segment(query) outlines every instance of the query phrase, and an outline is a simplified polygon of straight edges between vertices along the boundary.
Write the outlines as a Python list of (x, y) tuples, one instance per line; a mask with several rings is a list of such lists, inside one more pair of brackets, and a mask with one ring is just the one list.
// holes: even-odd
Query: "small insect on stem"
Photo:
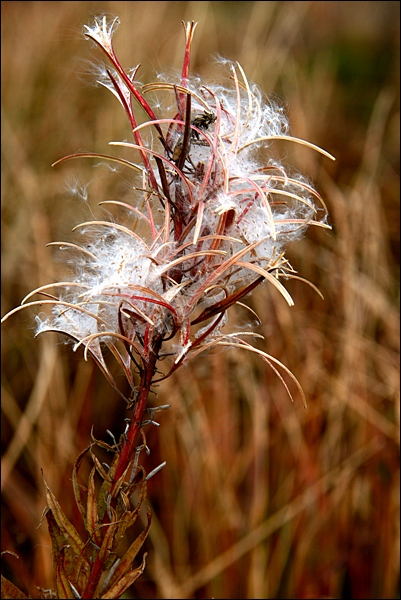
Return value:
[[(192, 125), (206, 131), (209, 127), (211, 125), (216, 121), (217, 117), (214, 113), (206, 111), (191, 121)], [(199, 141), (199, 134), (196, 130), (192, 130), (192, 137)]]
[[(217, 117), (214, 113), (205, 111), (191, 121), (191, 125), (205, 131), (216, 121)], [(174, 146), (173, 151), (172, 160), (177, 163), (182, 155), (182, 152), (185, 146), (185, 134), (181, 133), (178, 138)], [(189, 138), (189, 142), (199, 145), (204, 143), (200, 138), (198, 131), (191, 129)], [(206, 141), (205, 145), (207, 145)]]

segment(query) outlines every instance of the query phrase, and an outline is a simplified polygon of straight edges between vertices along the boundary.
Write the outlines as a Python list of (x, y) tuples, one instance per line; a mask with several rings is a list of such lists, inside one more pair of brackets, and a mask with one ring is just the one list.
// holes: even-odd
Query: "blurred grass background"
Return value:
[[(255, 355), (230, 351), (204, 356), (159, 386), (157, 404), (171, 403), (171, 409), (159, 416), (161, 427), (147, 432), (151, 454), (143, 464), (148, 472), (165, 459), (168, 465), (149, 482), (149, 501), (153, 509), (153, 524), (145, 548), (149, 552), (146, 571), (125, 598), (399, 598), (399, 2), (192, 2), (2, 2), (2, 315), (17, 305), (30, 290), (58, 278), (59, 267), (48, 241), (73, 239), (71, 228), (91, 212), (100, 216), (99, 201), (130, 192), (118, 175), (99, 173), (88, 160), (50, 169), (52, 161), (77, 150), (108, 151), (107, 141), (130, 138), (123, 111), (109, 92), (94, 86), (86, 62), (100, 57), (82, 37), (82, 26), (102, 12), (120, 16), (122, 23), (113, 42), (125, 68), (141, 63), (141, 81), (154, 81), (155, 72), (181, 68), (184, 36), (180, 20), (197, 20), (191, 69), (207, 81), (222, 77), (211, 56), (218, 54), (240, 62), (248, 77), (287, 108), (293, 134), (319, 145), (336, 156), (335, 163), (296, 145), (287, 146), (285, 160), (310, 178), (328, 205), (333, 231), (314, 230), (289, 250), (289, 259), (297, 271), (320, 288), (324, 301), (310, 288), (292, 279), (287, 285), (296, 305), (290, 309), (280, 294), (264, 284), (248, 300), (263, 322), (256, 330), (265, 336), (263, 348), (291, 369), (304, 387), (309, 406), (305, 410), (297, 393), (292, 405), (276, 375)], [(46, 524), (36, 529), (46, 502), (41, 472), (70, 518), (79, 529), (70, 476), (75, 457), (88, 444), (91, 425), (97, 438), (107, 439), (106, 428), (119, 435), (125, 414), (123, 405), (95, 367), (51, 335), (34, 340), (34, 315), (24, 310), (5, 323), (2, 333), (2, 549), (16, 551), (20, 559), (5, 554), (3, 572), (32, 597), (53, 586), (51, 549)], [(74, 187), (87, 186), (86, 203), (70, 193)]]

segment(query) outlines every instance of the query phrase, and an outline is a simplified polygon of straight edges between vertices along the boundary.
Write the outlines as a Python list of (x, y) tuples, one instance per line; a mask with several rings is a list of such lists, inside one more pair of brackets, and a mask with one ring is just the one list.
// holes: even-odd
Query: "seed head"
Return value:
[[(128, 74), (120, 64), (113, 50), (112, 38), (118, 19), (109, 23), (104, 17), (85, 29), (85, 34), (100, 46), (111, 62), (107, 84), (124, 108), (133, 136), (133, 142), (111, 142), (112, 146), (124, 146), (141, 159), (139, 163), (104, 154), (100, 157), (131, 168), (138, 180), (136, 196), (131, 205), (116, 201), (135, 217), (135, 227), (109, 221), (90, 221), (74, 228), (83, 239), (81, 244), (64, 244), (74, 255), (72, 280), (38, 288), (23, 301), (24, 306), (34, 293), (44, 294), (50, 299), (39, 302), (52, 304), (51, 316), (39, 320), (37, 332), (58, 331), (75, 340), (75, 349), (82, 346), (92, 355), (113, 385), (114, 381), (103, 357), (104, 348), (111, 350), (132, 386), (134, 370), (140, 370), (152, 350), (155, 339), (175, 342), (169, 349), (173, 356), (173, 363), (166, 377), (185, 360), (212, 346), (229, 345), (252, 348), (243, 338), (246, 333), (224, 334), (226, 310), (266, 279), (279, 290), (290, 305), (294, 302), (280, 280), (296, 275), (285, 257), (285, 246), (303, 235), (309, 224), (327, 228), (325, 206), (320, 196), (302, 176), (291, 174), (274, 159), (270, 149), (273, 141), (286, 140), (308, 146), (331, 158), (329, 154), (314, 145), (290, 136), (288, 122), (282, 109), (264, 98), (259, 88), (249, 83), (240, 64), (228, 63), (229, 85), (208, 85), (189, 75), (191, 42), (195, 26), (193, 22), (185, 25), (186, 41), (181, 76), (174, 80), (163, 79), (140, 87), (134, 80), (138, 68)], [(138, 126), (132, 101), (138, 102), (149, 118)], [(157, 116), (146, 99), (150, 92), (156, 95)], [(61, 159), (99, 156), (87, 153), (72, 155)], [(167, 95), (169, 105), (163, 112), (163, 100)], [(51, 297), (47, 290), (52, 287), (57, 291)]]

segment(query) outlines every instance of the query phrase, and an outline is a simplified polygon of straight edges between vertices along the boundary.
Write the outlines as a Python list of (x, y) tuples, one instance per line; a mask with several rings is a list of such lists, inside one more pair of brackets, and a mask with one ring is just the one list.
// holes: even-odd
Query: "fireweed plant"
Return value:
[[(148, 397), (152, 387), (205, 350), (225, 346), (256, 352), (271, 366), (292, 396), (279, 370), (284, 371), (295, 383), (305, 403), (301, 385), (284, 365), (246, 340), (262, 336), (250, 331), (225, 332), (228, 309), (266, 280), (279, 290), (290, 307), (294, 302), (281, 281), (299, 277), (285, 258), (285, 246), (301, 238), (309, 224), (329, 229), (326, 207), (321, 197), (300, 174), (291, 175), (271, 157), (261, 161), (262, 150), (278, 139), (311, 147), (329, 158), (333, 157), (313, 144), (290, 136), (287, 119), (281, 109), (264, 99), (258, 87), (249, 83), (241, 66), (224, 61), (229, 70), (229, 87), (214, 84), (206, 85), (189, 74), (191, 45), (196, 23), (185, 23), (185, 50), (181, 74), (175, 82), (160, 78), (157, 82), (141, 86), (136, 79), (138, 68), (125, 72), (116, 55), (111, 41), (119, 20), (101, 17), (85, 28), (85, 36), (102, 49), (112, 66), (103, 69), (99, 82), (114, 94), (127, 114), (133, 142), (109, 142), (130, 149), (139, 163), (107, 154), (77, 153), (56, 161), (88, 157), (130, 168), (136, 174), (136, 199), (133, 205), (115, 200), (103, 202), (120, 206), (134, 217), (134, 227), (111, 221), (88, 221), (74, 228), (84, 238), (84, 243), (53, 243), (74, 253), (68, 263), (74, 272), (71, 280), (42, 286), (23, 299), (21, 306), (8, 313), (3, 320), (21, 308), (50, 305), (50, 315), (37, 317), (37, 335), (51, 330), (72, 338), (74, 352), (82, 347), (85, 359), (91, 355), (112, 386), (124, 398), (131, 415), (119, 440), (109, 444), (95, 439), (79, 456), (73, 470), (74, 495), (85, 524), (88, 539), (83, 541), (65, 515), (48, 486), (46, 515), (52, 540), (57, 594), (59, 598), (118, 598), (144, 570), (146, 554), (139, 568), (132, 564), (148, 533), (150, 522), (120, 559), (116, 549), (127, 528), (133, 526), (146, 493), (146, 482), (161, 466), (147, 476), (139, 463), (140, 452), (147, 447), (143, 426), (154, 423), (155, 413), (169, 406), (148, 407)], [(115, 360), (128, 383), (129, 396), (119, 390), (104, 355), (105, 351)], [(78, 471), (87, 452), (94, 462), (86, 488), (78, 482)], [(157, 114), (148, 103), (149, 93), (169, 99), (163, 115)], [(94, 452), (97, 446), (112, 454), (110, 464), (102, 464)], [(140, 125), (133, 107), (139, 105), (147, 117)], [(95, 488), (95, 476), (100, 477), (102, 484)]]

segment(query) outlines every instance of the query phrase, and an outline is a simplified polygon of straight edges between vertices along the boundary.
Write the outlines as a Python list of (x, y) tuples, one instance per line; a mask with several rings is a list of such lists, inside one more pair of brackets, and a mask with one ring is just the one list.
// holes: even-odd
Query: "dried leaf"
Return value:
[(139, 467), (143, 476), (143, 480), (141, 490), (139, 496), (137, 505), (133, 510), (129, 510), (130, 504), (129, 498), (135, 491), (138, 486), (136, 483), (130, 484), (125, 484), (126, 488), (126, 492), (120, 491), (116, 511), (117, 511), (118, 529), (116, 532), (116, 540), (120, 540), (124, 535), (126, 530), (134, 524), (136, 520), (143, 501), (146, 497), (147, 493), (147, 488), (145, 480), (145, 472), (143, 467)]
[[(121, 489), (119, 495), (117, 499), (116, 510), (117, 519), (119, 523), (119, 528), (127, 529), (130, 525), (131, 516), (133, 511), (131, 509), (131, 504), (128, 495)], [(121, 534), (117, 534), (118, 537)]]
[(94, 478), (96, 470), (95, 467), (93, 467), (89, 476), (89, 480), (87, 500), (87, 516), (86, 529), (91, 536), (95, 530), (98, 524), (98, 508), (96, 499), (95, 494), (95, 483)]
[(94, 444), (95, 445), (96, 445), (107, 450), (108, 451), (114, 451), (113, 447), (105, 442), (101, 440), (97, 440), (93, 435), (92, 430), (91, 433), (91, 439), (93, 440)]
[(120, 457), (120, 453), (113, 450), (114, 454), (113, 458), (109, 471), (109, 478), (114, 479), (114, 476), (119, 463)]
[(147, 516), (148, 522), (145, 530), (141, 532), (135, 540), (131, 545), (120, 562), (111, 579), (108, 587), (112, 586), (117, 585), (119, 581), (124, 579), (131, 566), (133, 561), (137, 555), (147, 536), (150, 528), (151, 522), (151, 513), (152, 512), (148, 511)]
[(82, 501), (81, 496), (81, 487), (78, 482), (78, 472), (84, 458), (90, 447), (89, 445), (84, 451), (80, 453), (76, 461), (75, 462), (72, 477), (74, 493), (76, 503), (83, 518), (86, 528), (86, 510)]
[(83, 558), (78, 558), (73, 580), (77, 588), (81, 590), (85, 589), (87, 585), (89, 578), (91, 570), (91, 565), (86, 561), (86, 557)]
[(143, 559), (142, 564), (136, 569), (127, 574), (123, 578), (118, 580), (114, 586), (110, 588), (110, 587), (102, 594), (101, 599), (115, 599), (120, 598), (123, 593), (127, 590), (129, 586), (133, 584), (143, 572), (145, 568), (146, 564), (146, 559), (147, 553), (145, 553)]
[(107, 509), (107, 500), (109, 496), (111, 487), (111, 483), (108, 481), (103, 481), (102, 485), (99, 492), (98, 499), (98, 515), (100, 520), (102, 520)]
[(131, 462), (119, 478), (115, 483), (113, 487), (113, 498), (117, 498), (119, 492), (122, 486), (125, 482), (125, 479), (127, 474), (131, 467)]
[[(106, 526), (106, 532), (102, 544), (98, 554), (98, 560), (102, 566), (102, 570), (103, 572), (107, 570), (115, 560), (115, 554), (113, 553), (114, 545), (115, 534), (117, 527), (117, 523), (111, 523)], [(100, 581), (94, 593), (95, 599), (99, 595), (101, 587), (101, 583)]]
[[(144, 470), (141, 466), (140, 468), (144, 475), (143, 481), (140, 492), (137, 505), (133, 511), (131, 513), (130, 519), (127, 524), (127, 527), (131, 527), (135, 522), (143, 502), (147, 495), (147, 485), (145, 479), (145, 474)], [(131, 494), (132, 494), (134, 490), (132, 490)]]
[(66, 554), (64, 561), (64, 565), (66, 568), (69, 575), (74, 571), (74, 558), (76, 555), (70, 546), (66, 547), (66, 539), (64, 533), (60, 528), (51, 510), (47, 510), (46, 516), (49, 532), (52, 542), (53, 568), (56, 572), (57, 571), (60, 555), (63, 549)]
[(17, 599), (24, 600), (28, 597), (18, 588), (15, 585), (2, 575), (1, 576), (1, 598), (8, 599)]
[(105, 563), (109, 553), (114, 550), (114, 544), (115, 534), (117, 527), (117, 523), (111, 523), (105, 526), (106, 530), (99, 553), (99, 558), (100, 562)]
[(66, 546), (60, 550), (57, 566), (56, 573), (56, 584), (57, 594), (59, 599), (75, 599), (75, 596), (70, 586), (65, 563), (65, 554)]
[(91, 455), (93, 460), (95, 464), (96, 469), (103, 480), (106, 481), (110, 482), (112, 481), (110, 477), (108, 472), (104, 469), (103, 465), (100, 462), (96, 455), (91, 452)]
[(107, 508), (107, 502), (108, 498), (111, 488), (111, 482), (114, 478), (115, 472), (117, 468), (120, 456), (120, 455), (117, 451), (114, 455), (108, 474), (107, 480), (104, 480), (101, 486), (98, 497), (98, 511), (99, 519), (102, 520)]
[(82, 553), (84, 549), (84, 544), (73, 525), (69, 522), (50, 489), (44, 481), (46, 489), (46, 495), (48, 506), (52, 513), (56, 521), (59, 528), (64, 535), (66, 543), (71, 545), (76, 554), (78, 555)]

